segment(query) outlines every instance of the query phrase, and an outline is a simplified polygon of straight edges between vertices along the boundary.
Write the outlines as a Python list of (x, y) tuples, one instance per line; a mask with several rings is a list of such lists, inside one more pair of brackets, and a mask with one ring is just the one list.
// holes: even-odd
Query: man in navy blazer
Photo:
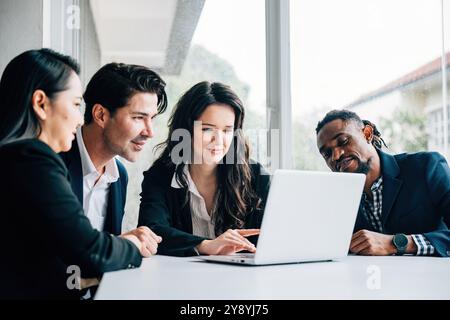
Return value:
[[(119, 176), (118, 180), (109, 185), (109, 192), (106, 201), (107, 207), (103, 230), (115, 235), (120, 235), (125, 206), (128, 178), (127, 172), (124, 166), (118, 159), (114, 159), (118, 168)], [(83, 174), (80, 153), (77, 142), (75, 140), (70, 151), (60, 154), (67, 167), (71, 178), (71, 185), (74, 192), (78, 198), (81, 204), (83, 204)]]
[(85, 124), (74, 133), (75, 137), (71, 150), (61, 155), (70, 173), (72, 187), (93, 227), (118, 235), (122, 233), (121, 229), (124, 212), (128, 179), (126, 169), (115, 156), (119, 156), (129, 161), (134, 162), (145, 144), (153, 135), (152, 121), (155, 116), (165, 111), (167, 104), (164, 81), (154, 71), (142, 66), (114, 63), (109, 63), (97, 71), (88, 84), (83, 97), (86, 105), (84, 118)]
[(329, 112), (316, 128), (318, 149), (332, 171), (343, 172), (356, 172), (366, 174), (366, 182), (349, 250), (355, 254), (372, 255), (412, 254), (419, 255), (433, 255), (445, 257), (450, 256), (450, 178), (450, 169), (444, 157), (437, 152), (421, 152), (410, 154), (389, 155), (381, 150), (383, 141), (375, 125), (369, 121), (360, 119), (358, 115), (348, 110), (334, 110)]

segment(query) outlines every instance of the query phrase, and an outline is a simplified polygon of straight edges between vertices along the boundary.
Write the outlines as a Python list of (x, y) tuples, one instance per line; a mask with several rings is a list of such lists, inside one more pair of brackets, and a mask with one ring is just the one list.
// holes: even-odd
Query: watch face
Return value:
[(398, 247), (402, 248), (407, 246), (408, 242), (408, 241), (407, 237), (403, 234), (396, 234), (393, 239), (394, 244)]

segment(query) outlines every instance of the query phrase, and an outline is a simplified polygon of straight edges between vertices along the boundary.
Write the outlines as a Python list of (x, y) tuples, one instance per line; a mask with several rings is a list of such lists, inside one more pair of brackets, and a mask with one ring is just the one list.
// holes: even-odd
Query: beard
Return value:
[(357, 173), (361, 173), (367, 175), (367, 174), (370, 170), (370, 167), (371, 159), (369, 159), (365, 162), (366, 161), (361, 161), (361, 160), (357, 158), (355, 159), (358, 163), (358, 166), (354, 172)]
[[(367, 161), (363, 161), (359, 158), (353, 155), (352, 160), (353, 160), (357, 163), (357, 167), (353, 170), (348, 168), (348, 167), (341, 172), (354, 173), (361, 173), (367, 175), (370, 170), (371, 162), (372, 159), (370, 157)], [(341, 170), (337, 168), (341, 166), (342, 165), (338, 163), (337, 167), (336, 165), (333, 171), (337, 172), (341, 171)]]

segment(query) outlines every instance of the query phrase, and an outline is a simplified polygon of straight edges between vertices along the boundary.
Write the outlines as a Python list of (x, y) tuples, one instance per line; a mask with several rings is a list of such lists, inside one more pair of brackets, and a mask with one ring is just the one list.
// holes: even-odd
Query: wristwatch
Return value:
[(407, 246), (408, 242), (408, 239), (405, 234), (400, 233), (394, 235), (392, 241), (394, 246), (396, 247), (397, 251), (396, 255), (403, 255), (406, 251)]

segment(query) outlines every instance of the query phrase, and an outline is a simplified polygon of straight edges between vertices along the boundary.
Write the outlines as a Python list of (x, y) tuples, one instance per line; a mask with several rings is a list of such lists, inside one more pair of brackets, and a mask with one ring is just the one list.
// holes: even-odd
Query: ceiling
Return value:
[(125, 61), (131, 63), (144, 65), (167, 74), (178, 74), (184, 62), (204, 4), (204, 0), (91, 0), (90, 4), (93, 16), (100, 48), (102, 64), (114, 61)]

